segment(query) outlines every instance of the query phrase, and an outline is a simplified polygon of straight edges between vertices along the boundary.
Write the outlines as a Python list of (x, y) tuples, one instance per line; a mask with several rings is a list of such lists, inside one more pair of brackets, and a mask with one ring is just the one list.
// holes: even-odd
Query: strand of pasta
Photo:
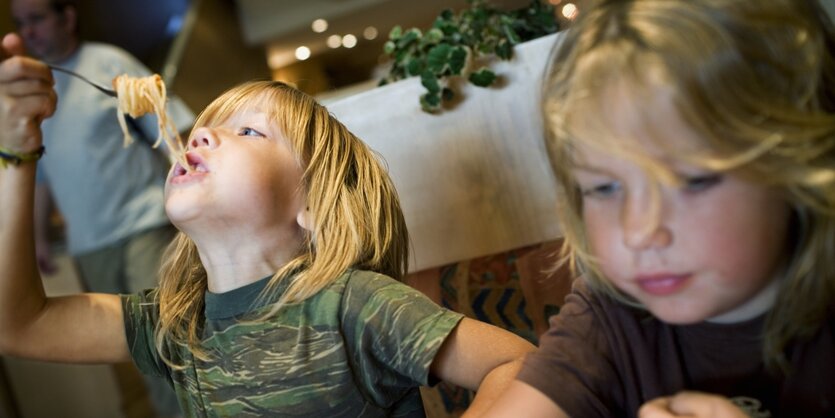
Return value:
[(159, 133), (153, 145), (156, 149), (164, 140), (171, 160), (178, 161), (185, 169), (190, 171), (190, 166), (186, 160), (184, 147), (176, 126), (170, 119), (166, 111), (167, 94), (165, 85), (158, 74), (146, 77), (132, 77), (125, 75), (120, 75), (114, 78), (112, 83), (118, 99), (118, 107), (117, 112), (118, 120), (124, 134), (124, 146), (130, 145), (134, 140), (128, 129), (124, 114), (126, 113), (135, 119), (147, 113), (153, 113), (157, 115)]

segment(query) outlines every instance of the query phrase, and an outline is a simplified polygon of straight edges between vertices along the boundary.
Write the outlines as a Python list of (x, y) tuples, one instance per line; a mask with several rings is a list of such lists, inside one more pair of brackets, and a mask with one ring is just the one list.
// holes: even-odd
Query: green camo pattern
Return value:
[(167, 348), (186, 368), (179, 370), (170, 369), (160, 358), (153, 345), (153, 331), (158, 315), (155, 290), (123, 297), (126, 331), (134, 360), (144, 373), (166, 376), (172, 380), (185, 416), (194, 417), (249, 417), (272, 416), (303, 417), (425, 417), (417, 386), (428, 384), (428, 370), (433, 358), (445, 339), (461, 319), (462, 315), (442, 308), (417, 291), (384, 275), (366, 271), (350, 270), (325, 289), (301, 304), (289, 306), (265, 322), (249, 321), (268, 310), (269, 306), (257, 307), (241, 315), (204, 321), (203, 348), (213, 353), (211, 361), (196, 360), (186, 348), (169, 344)]

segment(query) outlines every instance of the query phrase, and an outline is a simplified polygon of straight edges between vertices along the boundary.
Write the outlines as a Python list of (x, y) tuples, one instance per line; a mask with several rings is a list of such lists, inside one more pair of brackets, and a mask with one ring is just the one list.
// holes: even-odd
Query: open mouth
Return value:
[(199, 154), (191, 152), (185, 154), (186, 163), (187, 161), (189, 167), (184, 167), (179, 163), (175, 164), (172, 175), (172, 179), (189, 175), (209, 173), (209, 171), (202, 158)]

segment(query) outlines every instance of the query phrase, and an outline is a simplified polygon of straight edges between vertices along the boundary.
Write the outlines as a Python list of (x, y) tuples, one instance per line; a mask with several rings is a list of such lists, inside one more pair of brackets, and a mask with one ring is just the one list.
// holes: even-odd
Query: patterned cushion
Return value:
[[(534, 343), (548, 327), (548, 317), (557, 313), (565, 297), (570, 290), (571, 276), (566, 266), (554, 269), (561, 241), (552, 241), (458, 262), (409, 274), (403, 281), (431, 297), (436, 303), (471, 317), (506, 329)], [(472, 392), (442, 381), (435, 387), (422, 389), (427, 415), (431, 417), (458, 417), (468, 406), (473, 396)]]

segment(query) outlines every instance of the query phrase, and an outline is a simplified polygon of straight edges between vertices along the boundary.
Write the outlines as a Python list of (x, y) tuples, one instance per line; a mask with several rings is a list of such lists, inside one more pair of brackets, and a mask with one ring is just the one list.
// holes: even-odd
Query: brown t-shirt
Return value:
[(762, 359), (762, 332), (764, 317), (733, 324), (702, 323), (682, 326), (663, 323), (643, 311), (626, 306), (607, 297), (591, 292), (582, 280), (577, 280), (559, 314), (551, 319), (550, 329), (542, 336), (539, 351), (528, 356), (518, 378), (548, 396), (572, 417), (635, 417), (639, 407), (646, 401), (687, 389), (725, 395), (748, 411), (752, 417), (835, 417), (835, 316), (832, 309), (827, 322), (814, 337), (789, 349), (788, 356), (794, 373), (787, 376), (777, 376), (768, 372)]

